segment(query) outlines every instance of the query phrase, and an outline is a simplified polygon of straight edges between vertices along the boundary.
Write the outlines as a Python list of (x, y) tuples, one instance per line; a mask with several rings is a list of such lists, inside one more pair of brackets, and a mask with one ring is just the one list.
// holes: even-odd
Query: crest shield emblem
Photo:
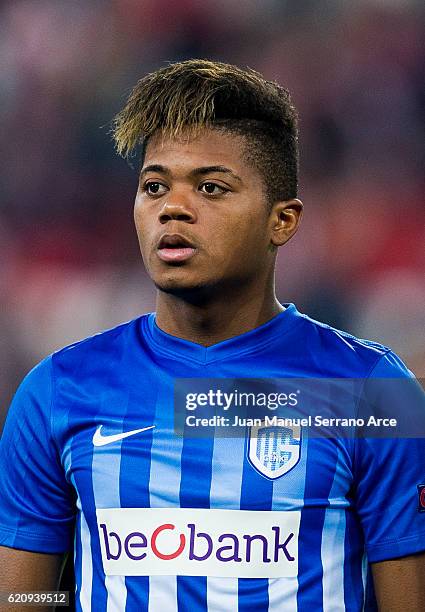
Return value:
[(290, 427), (276, 426), (269, 426), (264, 424), (250, 428), (248, 451), (248, 456), (249, 460), (255, 469), (268, 478), (273, 479), (279, 478), (296, 466), (300, 459), (301, 451), (301, 427), (297, 426)]

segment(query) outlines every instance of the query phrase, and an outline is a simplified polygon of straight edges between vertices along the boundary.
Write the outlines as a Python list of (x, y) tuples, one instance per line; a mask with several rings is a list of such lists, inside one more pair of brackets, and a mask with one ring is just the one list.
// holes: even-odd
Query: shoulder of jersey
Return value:
[(97, 351), (110, 346), (117, 340), (135, 332), (141, 319), (149, 315), (142, 315), (142, 316), (120, 324), (112, 328), (98, 332), (93, 335), (70, 344), (52, 353), (52, 358), (57, 359), (72, 357), (83, 354), (92, 350)]
[(306, 328), (306, 333), (310, 341), (317, 351), (320, 351), (324, 356), (333, 353), (340, 356), (342, 360), (347, 361), (347, 365), (351, 363), (353, 377), (366, 375), (369, 370), (373, 369), (379, 360), (387, 354), (392, 352), (390, 348), (380, 343), (373, 341), (359, 338), (349, 333), (313, 319), (306, 315), (302, 314)]

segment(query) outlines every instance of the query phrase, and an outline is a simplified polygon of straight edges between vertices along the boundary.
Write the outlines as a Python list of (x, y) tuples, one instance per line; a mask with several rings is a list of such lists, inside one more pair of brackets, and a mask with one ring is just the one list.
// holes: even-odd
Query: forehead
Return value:
[[(171, 168), (175, 166), (184, 166), (193, 167), (222, 165), (240, 173), (248, 170), (247, 164), (243, 157), (246, 142), (244, 137), (220, 130), (204, 128), (197, 136), (191, 136), (189, 132), (185, 133), (176, 137), (165, 136), (161, 133), (154, 134), (149, 140), (146, 147), (143, 165), (158, 164)], [(248, 168), (251, 173), (252, 168)]]

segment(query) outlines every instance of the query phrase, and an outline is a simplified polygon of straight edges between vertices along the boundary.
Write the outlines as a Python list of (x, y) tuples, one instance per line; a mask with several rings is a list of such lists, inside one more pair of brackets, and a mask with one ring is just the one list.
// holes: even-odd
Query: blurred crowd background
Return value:
[(153, 309), (156, 296), (142, 266), (131, 219), (138, 172), (115, 155), (109, 131), (111, 120), (138, 79), (166, 62), (195, 57), (212, 58), (254, 68), (288, 88), (300, 113), (301, 145), (300, 196), (306, 207), (300, 233), (280, 252), (277, 285), (279, 299), (296, 302), (301, 311), (360, 336), (378, 340), (399, 352), (418, 376), (425, 376), (425, 208), (424, 203), (425, 117), (425, 3), (405, 0), (64, 0), (3, 0), (0, 4), (0, 119), (2, 152), (0, 170), (0, 418), (23, 374), (45, 355), (59, 347)]

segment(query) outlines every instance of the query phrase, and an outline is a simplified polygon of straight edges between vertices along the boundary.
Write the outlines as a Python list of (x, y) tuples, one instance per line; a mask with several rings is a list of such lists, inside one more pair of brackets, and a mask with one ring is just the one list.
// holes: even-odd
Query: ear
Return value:
[(301, 201), (297, 199), (290, 199), (292, 200), (277, 202), (273, 207), (270, 215), (271, 231), (271, 244), (277, 247), (284, 245), (296, 232), (300, 223), (302, 216), (303, 205)]

